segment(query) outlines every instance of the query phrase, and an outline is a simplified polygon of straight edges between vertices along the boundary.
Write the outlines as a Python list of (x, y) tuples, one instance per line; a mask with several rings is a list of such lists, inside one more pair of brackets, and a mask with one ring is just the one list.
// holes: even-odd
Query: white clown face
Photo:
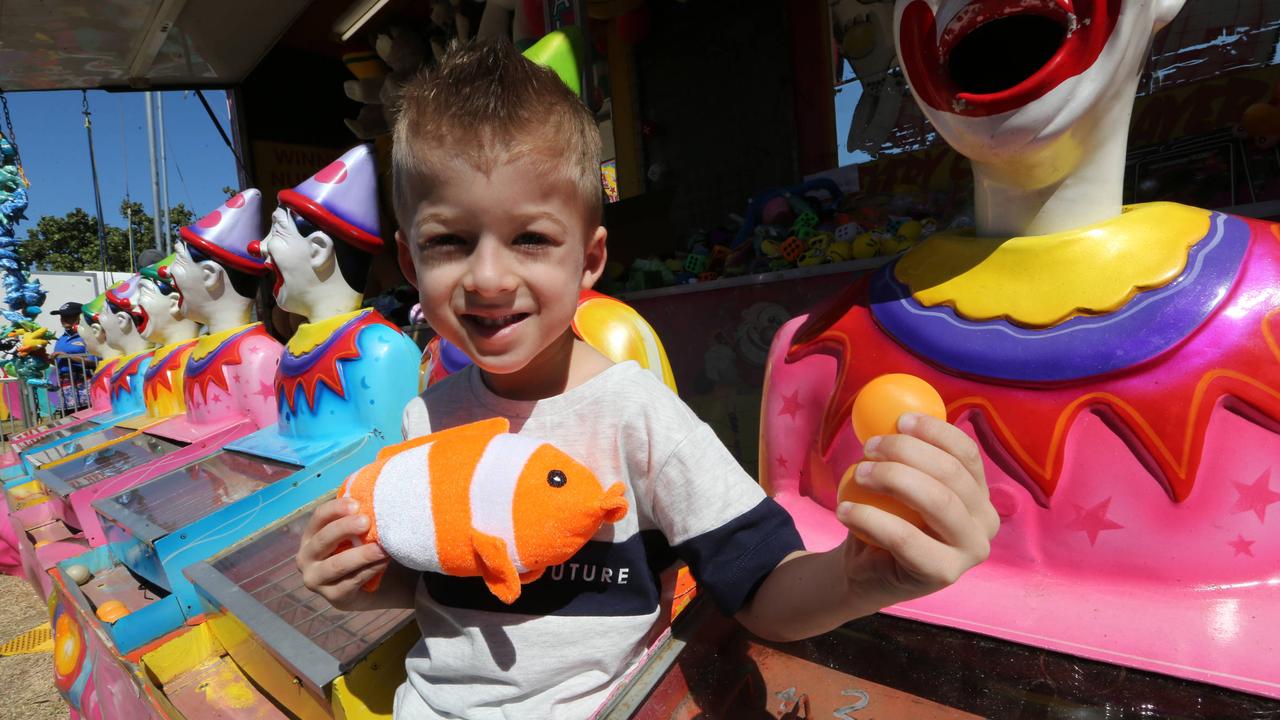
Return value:
[(135, 321), (139, 331), (143, 338), (154, 342), (165, 335), (170, 325), (182, 319), (180, 307), (180, 297), (177, 293), (170, 295), (164, 294), (153, 281), (143, 277), (139, 282), (136, 300), (139, 310), (139, 319)]
[(300, 300), (307, 295), (309, 290), (321, 282), (311, 268), (313, 247), (299, 227), (299, 222), (312, 233), (317, 232), (286, 207), (277, 207), (273, 213), (270, 230), (261, 242), (261, 253), (273, 278), (273, 294), (279, 307), (289, 312), (307, 315), (309, 309), (302, 306)]
[(921, 108), (948, 143), (973, 161), (997, 165), (1017, 157), (1049, 153), (1041, 162), (1052, 167), (1045, 182), (1053, 182), (1073, 170), (1088, 150), (1086, 136), (1091, 135), (1116, 103), (1132, 104), (1132, 84), (1145, 63), (1152, 35), (1176, 15), (1184, 0), (896, 0), (894, 25), (900, 61)]
[(175, 257), (169, 271), (178, 290), (180, 301), (180, 307), (184, 315), (199, 322), (206, 322), (204, 315), (200, 310), (212, 302), (209, 291), (204, 282), (206, 271), (202, 266), (212, 261), (198, 262), (193, 258), (185, 241), (178, 241), (175, 246)]

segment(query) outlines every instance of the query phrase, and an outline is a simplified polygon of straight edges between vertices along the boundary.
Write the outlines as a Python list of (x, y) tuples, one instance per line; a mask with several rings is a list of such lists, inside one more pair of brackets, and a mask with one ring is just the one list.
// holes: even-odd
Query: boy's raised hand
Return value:
[(363, 610), (386, 606), (379, 594), (362, 591), (362, 585), (389, 566), (389, 557), (379, 545), (372, 543), (354, 546), (335, 554), (334, 551), (344, 543), (358, 542), (368, 527), (369, 519), (358, 512), (359, 506), (353, 499), (339, 498), (319, 505), (314, 512), (302, 536), (296, 559), (305, 586), (323, 597), (334, 607), (341, 610)]
[(898, 434), (869, 439), (864, 449), (867, 460), (859, 465), (853, 480), (864, 489), (892, 497), (916, 510), (928, 525), (927, 530), (874, 506), (844, 502), (837, 509), (837, 518), (852, 532), (844, 546), (845, 572), (852, 585), (882, 597), (883, 606), (925, 595), (954, 583), (962, 573), (986, 559), (990, 551), (990, 542), (999, 528), (999, 518), (990, 501), (981, 457), (975, 443), (958, 428), (934, 417), (912, 413), (899, 418)]

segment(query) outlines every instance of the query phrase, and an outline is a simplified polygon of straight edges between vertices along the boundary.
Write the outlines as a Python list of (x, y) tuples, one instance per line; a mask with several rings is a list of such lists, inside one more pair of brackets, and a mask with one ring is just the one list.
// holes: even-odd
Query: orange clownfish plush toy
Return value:
[[(534, 582), (549, 567), (568, 561), (595, 533), (602, 523), (620, 521), (629, 510), (622, 482), (604, 489), (591, 471), (554, 446), (525, 436), (510, 434), (507, 419), (495, 418), (446, 430), (382, 449), (375, 462), (349, 476), (337, 496), (354, 498), (371, 523), (362, 541), (379, 543), (394, 560), (408, 568), (451, 575), (481, 577), (494, 595), (509, 605), (519, 597), (522, 583)], [(364, 589), (375, 590), (381, 578), (375, 578)]]

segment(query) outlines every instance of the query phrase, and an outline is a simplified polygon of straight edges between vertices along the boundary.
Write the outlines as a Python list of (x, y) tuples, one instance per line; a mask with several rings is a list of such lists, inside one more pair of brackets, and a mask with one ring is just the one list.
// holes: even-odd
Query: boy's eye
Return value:
[(425, 245), (428, 248), (437, 248), (452, 247), (464, 245), (466, 241), (460, 236), (453, 234), (443, 234), (432, 236), (426, 240)]
[(531, 232), (520, 233), (514, 240), (512, 244), (519, 245), (529, 245), (538, 246), (551, 244), (551, 239), (541, 233)]

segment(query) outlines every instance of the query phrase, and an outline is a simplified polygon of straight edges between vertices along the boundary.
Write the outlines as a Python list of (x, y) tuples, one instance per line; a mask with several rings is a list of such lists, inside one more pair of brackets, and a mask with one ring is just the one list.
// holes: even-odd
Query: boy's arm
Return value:
[(865, 448), (868, 462), (861, 463), (856, 481), (866, 489), (891, 496), (917, 510), (929, 526), (925, 531), (896, 516), (872, 506), (845, 502), (838, 507), (837, 517), (852, 532), (840, 546), (824, 553), (792, 552), (767, 576), (750, 601), (735, 615), (748, 630), (769, 640), (785, 641), (814, 636), (890, 605), (934, 592), (955, 582), (963, 572), (986, 559), (1000, 521), (989, 499), (981, 457), (974, 442), (956, 427), (931, 417), (909, 414), (899, 420), (899, 434), (869, 440)]

